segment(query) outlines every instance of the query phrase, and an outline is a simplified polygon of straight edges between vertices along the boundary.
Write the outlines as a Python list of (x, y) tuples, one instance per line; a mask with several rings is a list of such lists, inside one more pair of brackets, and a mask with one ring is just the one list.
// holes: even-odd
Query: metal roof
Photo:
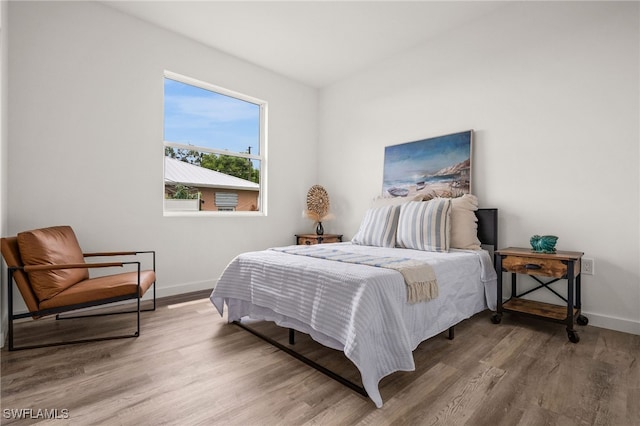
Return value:
[(229, 189), (259, 191), (259, 184), (195, 165), (165, 156), (164, 177), (165, 183), (181, 184), (189, 186), (200, 187), (220, 188)]

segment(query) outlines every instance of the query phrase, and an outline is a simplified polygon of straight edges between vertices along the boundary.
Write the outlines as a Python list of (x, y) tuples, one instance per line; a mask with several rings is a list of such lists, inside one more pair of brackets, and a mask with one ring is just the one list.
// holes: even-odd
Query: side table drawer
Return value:
[(313, 245), (318, 244), (333, 243), (342, 242), (342, 235), (334, 234), (319, 235), (307, 234), (301, 235), (296, 235), (296, 244), (301, 245)]
[[(504, 270), (509, 272), (523, 274), (561, 278), (567, 276), (567, 264), (561, 260), (555, 259), (545, 259), (533, 257), (527, 257), (507, 255), (502, 258), (502, 266)], [(579, 267), (577, 267), (578, 271), (579, 273)]]
[(316, 237), (312, 238), (304, 237), (298, 237), (297, 242), (297, 244), (306, 245), (314, 245), (319, 243), (318, 238)]

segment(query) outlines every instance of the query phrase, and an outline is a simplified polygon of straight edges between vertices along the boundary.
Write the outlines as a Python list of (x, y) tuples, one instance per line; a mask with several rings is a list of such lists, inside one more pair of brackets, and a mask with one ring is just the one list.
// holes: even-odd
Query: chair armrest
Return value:
[(87, 253), (83, 253), (84, 258), (85, 257), (89, 257), (108, 256), (118, 256), (131, 255), (135, 255), (141, 252), (131, 251), (122, 251), (120, 252), (103, 252)]
[(133, 263), (139, 263), (137, 262), (106, 262), (104, 263), (91, 263), (69, 264), (45, 265), (25, 265), (21, 268), (26, 272), (31, 272), (48, 270), (71, 269), (91, 268), (108, 267), (122, 267), (126, 264)]
[[(129, 256), (141, 254), (152, 254), (152, 267), (155, 272), (156, 268), (156, 254), (155, 250), (148, 250), (146, 251), (129, 251), (107, 252), (99, 252), (83, 253), (84, 258), (85, 257), (120, 256)], [(128, 262), (124, 262), (125, 264)]]

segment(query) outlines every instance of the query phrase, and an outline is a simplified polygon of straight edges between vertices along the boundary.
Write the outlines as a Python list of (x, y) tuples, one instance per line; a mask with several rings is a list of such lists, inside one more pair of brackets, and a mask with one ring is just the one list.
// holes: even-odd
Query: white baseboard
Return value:
[(632, 334), (640, 335), (640, 322), (627, 319), (608, 316), (601, 315), (594, 313), (583, 311), (581, 313), (589, 319), (589, 325)]
[(157, 288), (156, 297), (164, 297), (178, 295), (193, 292), (205, 290), (209, 290), (213, 291), (215, 285), (218, 280), (205, 280), (203, 281), (198, 281), (186, 283), (183, 283), (171, 286), (166, 286)]

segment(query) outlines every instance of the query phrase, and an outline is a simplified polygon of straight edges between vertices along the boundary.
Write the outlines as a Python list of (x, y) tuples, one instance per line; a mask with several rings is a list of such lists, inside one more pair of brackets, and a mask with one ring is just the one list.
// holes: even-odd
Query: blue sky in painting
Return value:
[(457, 164), (470, 158), (470, 140), (471, 132), (463, 132), (454, 134), (407, 143), (385, 147), (384, 174), (384, 185), (390, 185), (396, 182), (410, 180), (419, 180), (423, 177), (433, 174), (446, 167)]
[(195, 145), (226, 150), (233, 152), (246, 152), (250, 145), (252, 154), (259, 154), (259, 134), (260, 106), (255, 104), (166, 78), (165, 77), (164, 92), (164, 141)]

